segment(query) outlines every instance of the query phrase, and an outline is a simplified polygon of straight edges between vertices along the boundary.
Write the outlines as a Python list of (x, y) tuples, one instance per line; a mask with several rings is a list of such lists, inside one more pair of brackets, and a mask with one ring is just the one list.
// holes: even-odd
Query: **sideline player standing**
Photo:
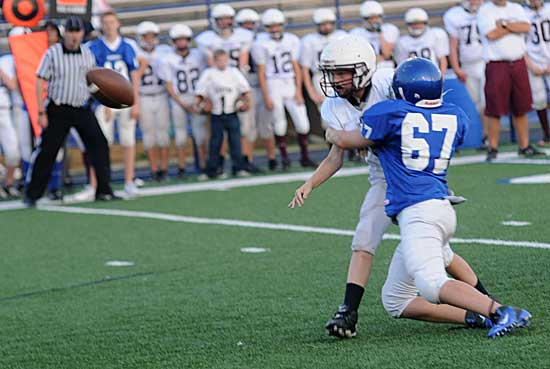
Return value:
[[(322, 86), (328, 98), (323, 104), (321, 113), (331, 128), (348, 131), (359, 130), (360, 116), (366, 109), (379, 102), (392, 98), (391, 83), (394, 70), (387, 68), (376, 69), (376, 59), (375, 52), (365, 39), (358, 36), (347, 36), (346, 38), (332, 42), (324, 49), (321, 58), (321, 66), (324, 76)], [(344, 301), (334, 316), (326, 325), (329, 334), (343, 338), (356, 335), (357, 311), (370, 276), (373, 258), (391, 221), (384, 213), (384, 202), (386, 191), (386, 180), (378, 158), (370, 152), (368, 158), (370, 187), (361, 206), (360, 217), (352, 243), (352, 255), (350, 260)], [(313, 190), (334, 175), (342, 167), (344, 151), (334, 144), (328, 154), (315, 172), (301, 187), (297, 189), (289, 207), (302, 206)], [(488, 294), (468, 264), (447, 245), (446, 250), (446, 265), (449, 273)], [(419, 301), (416, 316), (420, 317), (450, 321), (446, 310), (425, 301)], [(472, 326), (483, 326), (483, 320), (474, 314), (463, 315), (460, 321)], [(350, 65), (355, 67), (350, 71)]]
[[(248, 72), (244, 74), (248, 81), (252, 89), (252, 93), (251, 97), (253, 101), (251, 108), (248, 112), (240, 113), (240, 117), (243, 115), (249, 115), (248, 119), (252, 119), (255, 123), (255, 129), (251, 129), (246, 135), (248, 140), (252, 143), (256, 141), (257, 135), (261, 138), (265, 147), (268, 159), (268, 167), (271, 171), (275, 170), (277, 166), (275, 146), (275, 141), (273, 133), (273, 128), (270, 119), (270, 115), (265, 108), (259, 83), (257, 71), (257, 65), (254, 60), (252, 53), (250, 51), (249, 56), (249, 65)], [(235, 31), (236, 33), (240, 32), (245, 34), (247, 33), (252, 36), (252, 45), (258, 39), (262, 37), (270, 37), (265, 33), (257, 33), (261, 22), (258, 13), (251, 9), (245, 8), (238, 12), (235, 19), (239, 27)], [(254, 172), (254, 166), (251, 158), (245, 158), (245, 162), (248, 159), (249, 171)], [(248, 154), (252, 155), (253, 151)]]
[(487, 149), (488, 140), (488, 119), (485, 113), (485, 98), (484, 94), (485, 78), (485, 63), (483, 59), (483, 49), (477, 23), (477, 12), (483, 0), (463, 0), (461, 4), (451, 8), (444, 15), (443, 20), (447, 31), (450, 36), (450, 53), (449, 58), (451, 66), (455, 73), (458, 79), (464, 83), (471, 98), (474, 103), (482, 121), (482, 130), (483, 134), (480, 149)]
[(207, 66), (207, 58), (198, 48), (189, 48), (193, 34), (191, 28), (183, 24), (176, 24), (169, 30), (169, 36), (173, 43), (175, 48), (173, 52), (165, 56), (162, 74), (166, 84), (166, 88), (171, 98), (172, 118), (174, 124), (176, 148), (178, 155), (178, 176), (185, 177), (186, 157), (185, 147), (188, 138), (187, 125), (191, 124), (193, 136), (198, 148), (199, 164), (202, 171), (206, 166), (206, 143), (207, 139), (206, 128), (206, 116), (200, 114), (194, 109), (193, 102), (197, 82), (202, 72)]
[(352, 29), (349, 33), (363, 37), (372, 45), (377, 55), (377, 59), (379, 67), (384, 66), (393, 67), (394, 65), (392, 58), (395, 46), (399, 39), (400, 32), (398, 28), (392, 24), (383, 22), (384, 11), (382, 5), (376, 1), (365, 1), (360, 8), (360, 15), (364, 22), (364, 26)]
[[(345, 36), (347, 32), (336, 29), (336, 17), (333, 11), (328, 8), (319, 8), (313, 14), (313, 21), (317, 28), (317, 32), (311, 33), (304, 36), (301, 40), (301, 46), (299, 60), (302, 70), (304, 85), (312, 101), (320, 108), (321, 105), (325, 98), (320, 86), (320, 82), (322, 78), (322, 74), (319, 68), (320, 55), (323, 49), (331, 40)], [(327, 128), (323, 122), (323, 128)]]
[(144, 21), (137, 25), (138, 44), (131, 43), (138, 57), (144, 59), (147, 64), (141, 77), (139, 86), (140, 102), (140, 109), (139, 122), (143, 135), (143, 145), (148, 157), (152, 176), (156, 181), (162, 181), (166, 179), (168, 170), (168, 153), (170, 142), (169, 132), (170, 128), (170, 114), (167, 94), (164, 81), (161, 75), (161, 65), (165, 56), (173, 50), (167, 45), (159, 45), (158, 35), (160, 31), (158, 25), (149, 21)]
[(292, 118), (297, 133), (301, 156), (300, 163), (303, 167), (317, 167), (315, 163), (309, 158), (308, 147), (308, 136), (310, 129), (310, 125), (302, 93), (302, 74), (298, 62), (300, 43), (298, 37), (288, 32), (284, 32), (285, 18), (284, 14), (278, 9), (268, 9), (262, 15), (262, 23), (269, 36), (258, 39), (254, 44), (252, 51), (253, 57), (258, 66), (258, 76), (265, 107), (272, 115), (271, 119), (274, 129), (275, 138), (280, 150), (283, 170), (289, 169), (291, 163), (287, 151), (287, 123), (285, 112), (285, 107)]
[(101, 15), (101, 23), (103, 36), (93, 41), (88, 45), (95, 57), (98, 66), (115, 70), (131, 81), (134, 91), (134, 106), (114, 111), (102, 105), (96, 109), (96, 116), (103, 131), (110, 145), (114, 142), (114, 120), (118, 121), (120, 143), (123, 147), (124, 163), (124, 192), (131, 197), (138, 195), (138, 189), (134, 182), (135, 166), (135, 133), (136, 121), (139, 116), (139, 88), (140, 74), (138, 70), (138, 64), (135, 52), (132, 46), (120, 36), (119, 31), (120, 23), (115, 12), (109, 11)]
[(429, 18), (425, 10), (418, 8), (411, 8), (405, 14), (404, 20), (407, 25), (409, 34), (400, 37), (395, 50), (395, 58), (398, 65), (407, 59), (413, 57), (420, 57), (430, 60), (438, 66), (444, 76), (447, 69), (447, 57), (449, 54), (449, 41), (447, 33), (441, 28), (428, 26)]
[(467, 283), (449, 278), (445, 269), (445, 249), (456, 228), (456, 213), (447, 197), (448, 191), (446, 176), (450, 160), (456, 148), (464, 139), (469, 119), (459, 107), (442, 101), (443, 78), (435, 64), (421, 58), (415, 58), (400, 65), (393, 76), (392, 89), (399, 99), (383, 101), (364, 112), (361, 118), (362, 129), (349, 132), (327, 129), (327, 141), (344, 148), (375, 146), (386, 176), (388, 187), (386, 195), (386, 214), (399, 224), (401, 241), (394, 253), (382, 295), (384, 307), (394, 317), (418, 318), (407, 315), (407, 311), (415, 311), (418, 294), (430, 302), (464, 313), (466, 308), (493, 321), (487, 336), (492, 338), (507, 334), (515, 329), (527, 326), (531, 317), (528, 311), (510, 306), (504, 306), (478, 291)]
[(546, 4), (541, 0), (525, 0), (527, 6), (525, 10), (531, 24), (531, 31), (527, 38), (527, 54), (525, 58), (528, 67), (529, 75), (529, 80), (532, 92), (533, 102), (533, 106), (537, 113), (542, 129), (542, 138), (538, 143), (539, 146), (550, 146), (550, 133), (547, 112), (549, 98), (547, 89), (550, 81), (549, 77), (550, 73), (550, 6)]
[[(75, 127), (84, 143), (97, 176), (96, 200), (110, 201), (116, 199), (109, 184), (110, 178), (109, 146), (90, 107), (90, 95), (88, 91), (86, 80), (86, 73), (95, 68), (96, 64), (94, 56), (87, 47), (81, 44), (84, 34), (84, 23), (79, 17), (69, 17), (65, 24), (65, 31), (63, 43), (58, 43), (50, 47), (43, 57), (37, 72), (36, 92), (39, 110), (39, 123), (43, 129), (39, 144), (33, 153), (31, 169), (28, 174), (28, 184), (26, 189), (24, 203), (32, 208), (45, 191), (55, 159), (68, 134), (71, 127)], [(48, 83), (47, 90), (47, 99), (45, 102), (43, 92), (46, 81)]]

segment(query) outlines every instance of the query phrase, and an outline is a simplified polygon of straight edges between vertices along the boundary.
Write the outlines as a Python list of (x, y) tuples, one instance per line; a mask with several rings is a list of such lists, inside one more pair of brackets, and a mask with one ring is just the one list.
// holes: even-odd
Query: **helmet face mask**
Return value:
[(524, 0), (525, 5), (532, 9), (539, 9), (543, 7), (544, 5), (544, 0)]
[(318, 24), (317, 30), (318, 28), (318, 33), (325, 36), (330, 34), (334, 32), (336, 26), (335, 23), (336, 22), (329, 21)]
[(277, 40), (281, 40), (283, 36), (284, 26), (283, 24), (272, 24), (265, 27), (267, 32), (269, 33), (272, 39)]
[(471, 13), (476, 13), (482, 3), (482, 0), (462, 0), (461, 3), (462, 7)]
[(383, 23), (383, 19), (381, 15), (374, 15), (367, 18), (364, 18), (365, 23), (365, 27), (368, 31), (375, 32), (379, 32)]
[(140, 45), (143, 49), (150, 50), (154, 49), (159, 42), (157, 33), (148, 32), (148, 33), (141, 35), (139, 40)]
[(333, 98), (337, 97), (344, 98), (349, 98), (356, 92), (367, 86), (370, 82), (369, 74), (370, 72), (365, 62), (353, 64), (332, 66), (320, 66), (323, 76), (320, 85), (323, 92), (326, 97)]
[(407, 23), (409, 34), (413, 37), (419, 37), (423, 35), (427, 28), (427, 23), (423, 22), (416, 22), (412, 23)]

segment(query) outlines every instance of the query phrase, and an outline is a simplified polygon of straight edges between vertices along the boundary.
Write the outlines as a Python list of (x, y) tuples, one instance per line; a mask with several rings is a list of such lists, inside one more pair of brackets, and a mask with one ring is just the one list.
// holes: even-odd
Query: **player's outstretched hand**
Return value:
[(294, 209), (297, 204), (298, 207), (302, 207), (305, 201), (306, 200), (313, 189), (310, 183), (306, 182), (300, 187), (296, 190), (293, 198), (291, 201), (288, 205), (289, 208)]

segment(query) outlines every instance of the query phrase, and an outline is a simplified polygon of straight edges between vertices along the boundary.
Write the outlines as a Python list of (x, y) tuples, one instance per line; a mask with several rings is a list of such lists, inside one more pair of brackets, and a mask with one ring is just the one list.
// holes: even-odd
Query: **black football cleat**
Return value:
[(300, 165), (305, 168), (317, 168), (317, 163), (308, 158), (305, 158), (300, 160)]
[(494, 324), (492, 320), (484, 316), (477, 313), (471, 311), (467, 311), (465, 318), (465, 323), (467, 328), (477, 328), (488, 329), (493, 328)]
[(327, 331), (330, 336), (334, 336), (340, 338), (351, 338), (355, 337), (357, 333), (356, 329), (357, 327), (358, 315), (357, 311), (350, 311), (346, 305), (340, 305), (337, 311), (332, 318), (326, 323), (325, 327)]
[(275, 171), (277, 169), (278, 165), (278, 164), (277, 160), (273, 159), (269, 159), (268, 165), (268, 169), (271, 171)]

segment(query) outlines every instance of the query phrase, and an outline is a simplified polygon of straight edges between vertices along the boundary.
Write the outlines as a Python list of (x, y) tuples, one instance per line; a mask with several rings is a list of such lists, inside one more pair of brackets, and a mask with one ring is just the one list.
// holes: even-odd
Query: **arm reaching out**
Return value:
[(360, 130), (348, 131), (340, 131), (330, 128), (328, 128), (326, 132), (326, 141), (343, 149), (365, 148), (363, 147), (367, 146), (371, 146), (375, 143), (369, 140), (364, 138), (361, 134)]

